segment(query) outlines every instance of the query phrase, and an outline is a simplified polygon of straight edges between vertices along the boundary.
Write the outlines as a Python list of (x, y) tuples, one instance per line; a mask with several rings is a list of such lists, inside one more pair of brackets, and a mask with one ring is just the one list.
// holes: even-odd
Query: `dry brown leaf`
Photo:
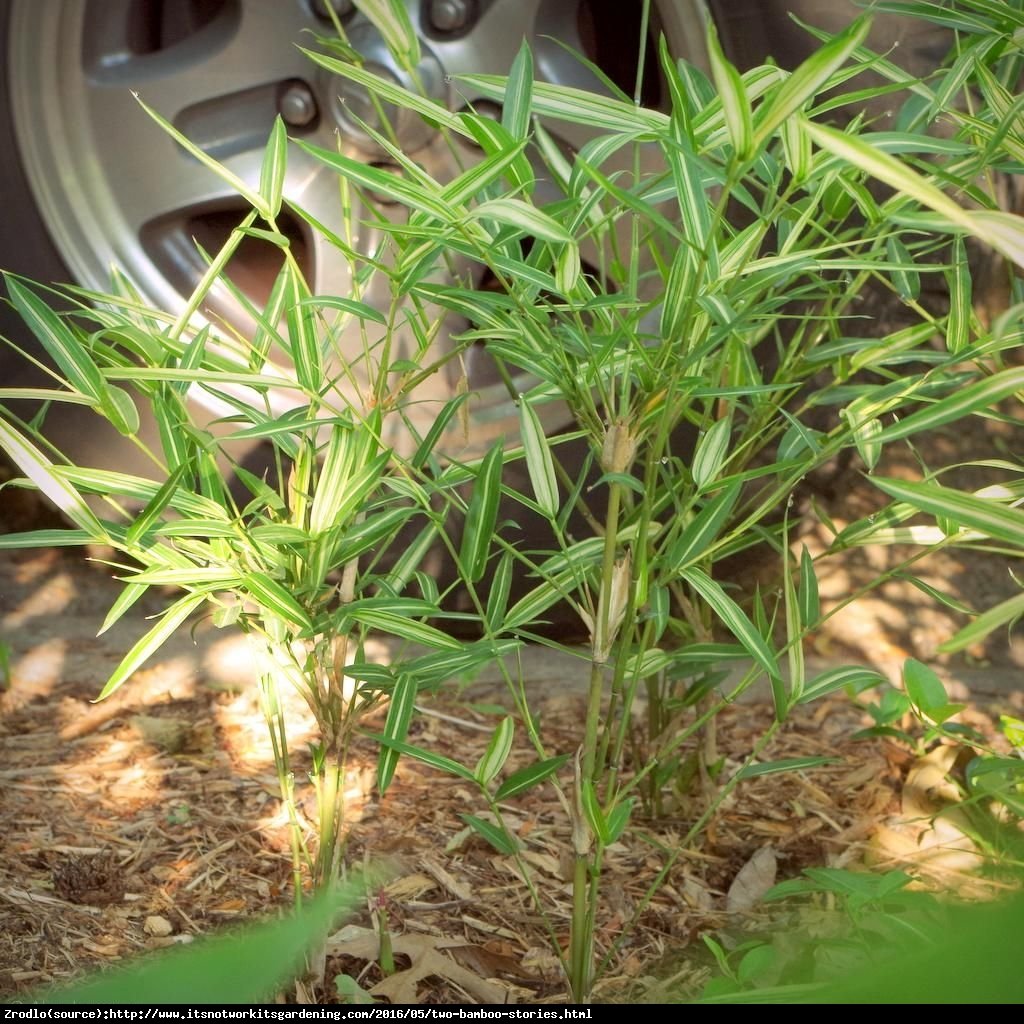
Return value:
[(445, 890), (457, 899), (467, 901), (472, 900), (472, 894), (468, 887), (456, 879), (436, 861), (432, 858), (424, 857), (421, 861), (421, 865), (425, 871), (435, 879), (441, 886)]
[(764, 895), (775, 883), (777, 868), (777, 860), (774, 848), (767, 844), (755, 852), (737, 874), (726, 895), (726, 910), (733, 913), (745, 912), (760, 902)]
[(436, 887), (437, 883), (435, 879), (421, 873), (417, 873), (398, 878), (388, 884), (384, 890), (389, 897), (397, 901), (415, 900)]
[(910, 770), (903, 788), (902, 813), (906, 819), (930, 818), (938, 812), (944, 804), (959, 802), (959, 793), (946, 777), (957, 756), (958, 748), (951, 746), (940, 746), (924, 757), (918, 759)]
[(143, 929), (146, 933), (154, 937), (165, 937), (171, 935), (174, 930), (173, 924), (166, 918), (158, 915), (152, 915), (145, 918)]
[[(428, 977), (445, 978), (463, 990), (479, 1003), (510, 1003), (514, 996), (509, 988), (481, 978), (457, 963), (441, 951), (454, 946), (465, 947), (464, 940), (446, 939), (418, 934), (392, 935), (391, 943), (393, 954), (409, 958), (411, 966), (386, 978), (371, 989), (371, 995), (386, 997), (391, 1003), (413, 1004), (418, 1002), (418, 983)], [(327, 955), (345, 955), (369, 961), (379, 960), (380, 946), (378, 936), (373, 930), (356, 926), (347, 926), (327, 940)]]

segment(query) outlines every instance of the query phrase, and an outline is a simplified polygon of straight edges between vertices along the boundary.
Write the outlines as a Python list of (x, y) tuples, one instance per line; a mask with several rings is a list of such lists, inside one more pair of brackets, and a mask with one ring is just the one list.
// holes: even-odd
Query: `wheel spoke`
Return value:
[[(110, 27), (109, 47), (113, 55), (93, 55), (86, 75), (97, 92), (135, 90), (166, 118), (176, 122), (187, 108), (219, 102), (231, 103), (233, 98), (252, 89), (308, 74), (311, 65), (292, 43), (302, 41), (301, 31), (312, 23), (299, 4), (279, 2), (229, 4), (208, 24), (167, 48), (125, 58), (123, 31)], [(125, 0), (118, 0), (116, 7), (121, 7)]]

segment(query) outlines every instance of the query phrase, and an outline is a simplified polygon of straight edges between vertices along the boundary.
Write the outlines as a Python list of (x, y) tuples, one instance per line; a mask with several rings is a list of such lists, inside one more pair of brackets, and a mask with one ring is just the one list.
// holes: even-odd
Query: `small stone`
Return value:
[(147, 935), (159, 938), (170, 936), (174, 930), (172, 923), (167, 919), (158, 915), (147, 916), (144, 922), (143, 928)]

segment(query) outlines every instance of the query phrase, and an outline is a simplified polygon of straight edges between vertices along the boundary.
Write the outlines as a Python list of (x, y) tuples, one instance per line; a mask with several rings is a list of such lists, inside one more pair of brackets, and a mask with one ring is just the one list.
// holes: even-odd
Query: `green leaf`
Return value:
[(744, 779), (765, 775), (799, 770), (817, 767), (824, 765), (841, 763), (841, 759), (835, 757), (813, 756), (782, 759), (776, 761), (751, 764), (744, 767), (737, 774), (737, 778)]
[(607, 822), (591, 778), (584, 778), (580, 786), (580, 801), (591, 833), (598, 838), (600, 842), (604, 845), (604, 838), (607, 832)]
[(503, 827), (470, 814), (461, 814), (460, 816), (464, 821), (499, 853), (509, 856), (515, 855), (519, 848), (518, 841)]
[(511, 751), (514, 737), (514, 723), (512, 717), (505, 717), (496, 728), (484, 753), (479, 760), (474, 773), (477, 780), (481, 786), (486, 788), (502, 769)]
[(606, 829), (603, 841), (605, 845), (609, 845), (617, 841), (625, 830), (636, 802), (635, 798), (631, 797), (616, 803), (606, 817)]
[(903, 668), (903, 681), (907, 694), (916, 706), (925, 713), (946, 704), (948, 700), (945, 686), (933, 670), (915, 659), (906, 659)]
[(180, 482), (188, 470), (187, 466), (182, 465), (175, 469), (138, 516), (129, 528), (126, 535), (126, 544), (134, 545), (156, 524), (164, 510), (169, 505)]
[(470, 782), (476, 782), (475, 777), (471, 771), (452, 759), (434, 753), (412, 745), (402, 741), (394, 740), (384, 735), (367, 733), (367, 738), (392, 748), (429, 766), (446, 773), (454, 775)]
[[(418, 689), (416, 678), (407, 673), (400, 673), (392, 691), (387, 717), (384, 728), (384, 734), (389, 740), (401, 743), (405, 741), (413, 717)], [(378, 759), (378, 787), (380, 795), (384, 795), (393, 778), (401, 752), (392, 745), (382, 745)]]
[(890, 235), (886, 241), (887, 254), (891, 265), (887, 270), (899, 297), (905, 301), (915, 301), (919, 298), (921, 289), (920, 275), (916, 269), (911, 269), (913, 265), (913, 259), (903, 242), (896, 235)]
[(741, 483), (735, 482), (708, 501), (672, 544), (666, 555), (666, 570), (671, 576), (679, 573), (705, 556), (730, 516), (742, 488)]
[(259, 191), (265, 202), (272, 220), (278, 216), (282, 202), (287, 153), (287, 135), (284, 122), (278, 113), (275, 118), (264, 154), (261, 170)]
[(537, 504), (549, 519), (554, 519), (558, 514), (560, 506), (557, 482), (550, 446), (539, 418), (525, 395), (521, 395), (519, 405), (521, 437), (529, 476)]
[(892, 497), (937, 517), (944, 517), (963, 528), (976, 530), (988, 536), (1021, 547), (1024, 543), (1024, 510), (1004, 506), (993, 500), (946, 488), (932, 482), (917, 482), (878, 477), (872, 477), (874, 484)]
[(485, 456), (478, 469), (472, 496), (466, 517), (460, 552), (461, 566), (468, 580), (475, 583), (483, 576), (496, 524), (501, 491), (501, 481), (503, 461), (503, 447), (500, 441)]
[(789, 694), (788, 701), (790, 705), (798, 703), (805, 687), (805, 665), (803, 645), (803, 633), (806, 626), (802, 619), (802, 605), (798, 598), (792, 571), (790, 570), (788, 546), (784, 538), (783, 552), (784, 558), (783, 580), (786, 632), (786, 652), (789, 669)]
[(107, 613), (102, 624), (97, 632), (97, 636), (101, 635), (117, 622), (129, 608), (130, 608), (145, 594), (149, 586), (135, 583), (127, 583)]
[(799, 592), (800, 614), (804, 626), (810, 626), (817, 622), (820, 615), (820, 603), (818, 586), (813, 559), (806, 545), (803, 544), (800, 562), (800, 583)]
[(69, 985), (34, 991), (29, 997), (32, 1003), (63, 1005), (177, 1005), (186, 1003), (252, 1005), (268, 1002), (305, 968), (306, 957), (338, 921), (339, 914), (348, 914), (358, 906), (371, 882), (368, 878), (354, 878), (348, 882), (324, 890), (303, 903), (303, 911), (245, 926), (244, 930), (225, 935), (200, 937), (194, 944), (145, 957), (131, 966), (106, 971)]
[(207, 598), (207, 592), (188, 593), (171, 605), (158, 621), (127, 653), (110, 677), (96, 700), (103, 700), (115, 692), (185, 621)]
[[(773, 653), (763, 638), (737, 604), (729, 597), (721, 586), (699, 569), (691, 568), (681, 572), (682, 576), (716, 613), (719, 618), (751, 656), (771, 678), (777, 680), (781, 678), (780, 669)], [(776, 714), (782, 714), (784, 709), (777, 706)]]
[(515, 772), (503, 781), (495, 793), (494, 798), (496, 802), (510, 799), (532, 788), (555, 773), (572, 757), (568, 753), (537, 762)]

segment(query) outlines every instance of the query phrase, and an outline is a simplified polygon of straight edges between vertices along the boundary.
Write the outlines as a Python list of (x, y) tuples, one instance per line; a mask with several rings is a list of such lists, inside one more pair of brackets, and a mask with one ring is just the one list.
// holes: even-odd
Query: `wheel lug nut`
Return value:
[(437, 32), (452, 33), (465, 29), (469, 24), (474, 14), (474, 0), (430, 0), (428, 14), (430, 24)]
[(285, 122), (292, 126), (301, 127), (309, 125), (316, 119), (318, 112), (317, 103), (310, 89), (304, 82), (291, 82), (286, 85), (280, 93), (278, 100), (278, 109)]

